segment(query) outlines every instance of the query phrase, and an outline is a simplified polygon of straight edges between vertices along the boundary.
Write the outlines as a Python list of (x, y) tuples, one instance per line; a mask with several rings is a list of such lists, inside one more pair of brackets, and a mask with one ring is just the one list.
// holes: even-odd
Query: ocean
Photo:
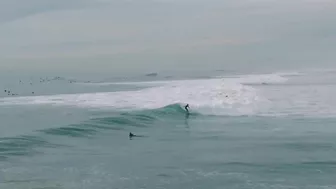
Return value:
[[(336, 70), (328, 69), (280, 72), (258, 73), (235, 73), (218, 70), (208, 74), (187, 75), (151, 73), (132, 77), (108, 77), (96, 79), (57, 76), (1, 76), (0, 107), (0, 189), (138, 189), (142, 188), (155, 189), (211, 189), (297, 189), (323, 189), (336, 188), (336, 87)], [(182, 107), (187, 104), (191, 105), (189, 115)], [(130, 132), (138, 136), (129, 139)]]

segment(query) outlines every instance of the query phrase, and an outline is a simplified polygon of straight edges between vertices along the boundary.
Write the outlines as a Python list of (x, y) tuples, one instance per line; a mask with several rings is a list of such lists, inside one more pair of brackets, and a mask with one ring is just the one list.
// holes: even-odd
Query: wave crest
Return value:
[(122, 91), (116, 92), (94, 93), (80, 94), (60, 95), (46, 96), (24, 97), (5, 98), (0, 101), (0, 105), (45, 104), (73, 106), (88, 108), (134, 111), (143, 110), (154, 110), (163, 113), (166, 111), (176, 112), (183, 111), (182, 104), (190, 104), (192, 112), (209, 115), (249, 115), (258, 113), (262, 108), (266, 107), (269, 102), (259, 91), (251, 86), (243, 85), (249, 82), (253, 83), (269, 81), (277, 82), (286, 81), (282, 77), (269, 74), (271, 75), (247, 76), (236, 78), (216, 78), (210, 79), (188, 80), (162, 81), (131, 83), (134, 85), (153, 85), (151, 87), (135, 91)]

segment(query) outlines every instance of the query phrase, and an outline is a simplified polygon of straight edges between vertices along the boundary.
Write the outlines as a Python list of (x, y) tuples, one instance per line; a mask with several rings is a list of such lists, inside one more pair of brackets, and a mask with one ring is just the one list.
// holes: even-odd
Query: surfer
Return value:
[(143, 135), (136, 135), (130, 132), (129, 135), (130, 140), (132, 140), (133, 137), (147, 137)]
[(130, 132), (129, 134), (129, 138), (135, 137), (137, 135), (134, 135), (134, 134)]
[(184, 105), (184, 107), (187, 112), (188, 114), (189, 112), (188, 108), (190, 108), (188, 103), (185, 107)]

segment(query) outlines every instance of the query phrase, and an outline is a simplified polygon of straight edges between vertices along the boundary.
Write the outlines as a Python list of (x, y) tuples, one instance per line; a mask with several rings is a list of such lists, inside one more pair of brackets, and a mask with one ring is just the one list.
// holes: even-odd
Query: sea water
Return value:
[[(161, 188), (174, 189), (188, 188), (235, 189), (283, 189), (288, 188), (323, 189), (336, 187), (336, 70), (312, 70), (308, 71), (241, 74), (217, 73), (204, 77), (161, 77), (160, 73), (139, 78), (87, 80), (54, 76), (2, 79), (0, 95), (0, 189), (8, 189), (46, 188), (51, 189)], [(182, 107), (187, 104), (191, 105), (189, 115)], [(129, 132), (140, 136), (129, 139)]]

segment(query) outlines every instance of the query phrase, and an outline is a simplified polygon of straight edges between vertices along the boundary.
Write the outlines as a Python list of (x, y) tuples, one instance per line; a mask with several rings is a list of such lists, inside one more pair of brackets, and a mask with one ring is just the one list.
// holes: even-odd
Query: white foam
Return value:
[[(133, 91), (106, 93), (66, 95), (44, 96), (45, 97), (12, 98), (5, 103), (45, 104), (66, 105), (88, 108), (137, 109), (152, 109), (159, 108), (176, 103), (189, 103), (192, 111), (196, 111), (203, 114), (220, 115), (251, 115), (274, 116), (288, 116), (329, 117), (335, 117), (336, 113), (336, 90), (333, 84), (329, 82), (329, 85), (320, 85), (326, 81), (335, 81), (336, 77), (333, 73), (327, 77), (325, 73), (311, 75), (308, 73), (303, 74), (302, 73), (282, 73), (255, 75), (244, 75), (227, 78), (222, 78), (191, 80), (159, 81), (147, 82), (129, 82), (125, 84), (133, 85), (150, 86), (151, 88)], [(296, 85), (270, 85), (265, 87), (261, 86), (252, 86), (244, 84), (274, 84), (288, 82), (288, 77), (293, 76), (301, 76), (290, 81)]]
[(152, 109), (159, 108), (176, 103), (189, 103), (192, 109), (204, 114), (227, 115), (239, 115), (254, 114), (260, 110), (262, 105), (268, 101), (260, 95), (257, 90), (249, 86), (245, 86), (239, 83), (240, 79), (208, 79), (206, 80), (183, 80), (156, 82), (149, 82), (131, 83), (140, 85), (147, 84), (154, 85), (154, 87), (144, 89), (136, 91), (127, 91), (104, 93), (75, 94), (65, 95), (8, 98), (2, 99), (1, 105), (43, 104), (66, 105), (88, 108), (138, 109)]
[[(291, 74), (289, 73), (279, 73), (275, 74), (269, 74), (251, 75), (239, 75), (226, 78), (242, 84), (270, 84), (283, 83), (288, 81), (288, 78), (284, 77), (287, 74)], [(224, 76), (220, 77), (218, 78), (224, 78), (222, 77)]]
[(270, 100), (272, 104), (266, 112), (260, 113), (260, 115), (271, 116), (290, 116), (288, 115), (296, 116), (319, 117), (336, 117), (336, 98), (335, 100), (336, 92), (335, 85), (312, 85), (308, 84), (298, 85), (289, 85), (282, 88), (268, 88), (264, 93)]
[[(196, 111), (203, 114), (220, 115), (252, 115), (275, 116), (301, 115), (308, 116), (330, 116), (335, 117), (336, 113), (336, 91), (332, 85), (310, 85), (311, 82), (324, 79), (333, 80), (336, 78), (324, 77), (324, 73), (319, 76), (314, 76), (303, 74), (295, 81), (296, 85), (283, 85), (255, 86), (243, 85), (247, 83), (282, 83), (287, 81), (286, 73), (279, 73), (275, 74), (255, 75), (243, 75), (238, 77), (189, 80), (161, 81), (149, 82), (137, 82), (117, 83), (122, 84), (149, 86), (151, 87), (135, 91), (124, 91), (104, 93), (98, 93), (76, 94), (45, 96), (25, 97), (13, 97), (0, 99), (0, 105), (22, 105), (26, 104), (33, 105), (45, 104), (63, 106), (73, 106), (85, 108), (128, 109), (154, 109), (163, 107), (175, 103), (190, 104), (192, 111)], [(300, 75), (295, 72), (288, 75)]]
[(151, 81), (149, 82), (107, 82), (91, 83), (76, 83), (74, 84), (85, 85), (102, 86), (119, 85), (132, 85), (137, 86), (150, 87), (157, 86), (161, 84), (169, 83), (169, 81)]
[(283, 77), (290, 76), (302, 76), (306, 74), (302, 72), (276, 72), (275, 74), (279, 75)]

